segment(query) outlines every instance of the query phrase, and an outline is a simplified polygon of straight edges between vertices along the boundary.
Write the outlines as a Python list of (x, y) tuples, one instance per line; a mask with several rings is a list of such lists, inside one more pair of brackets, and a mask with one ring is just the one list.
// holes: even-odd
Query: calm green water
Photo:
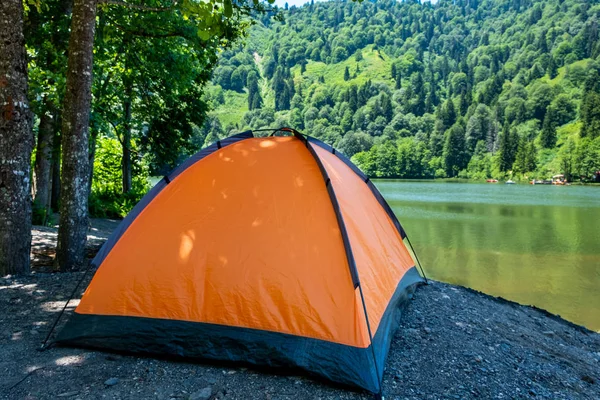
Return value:
[(434, 279), (473, 288), (489, 294), (542, 308), (596, 331), (600, 331), (600, 187), (489, 184), (380, 180), (376, 184), (395, 212), (408, 234), (428, 276)]

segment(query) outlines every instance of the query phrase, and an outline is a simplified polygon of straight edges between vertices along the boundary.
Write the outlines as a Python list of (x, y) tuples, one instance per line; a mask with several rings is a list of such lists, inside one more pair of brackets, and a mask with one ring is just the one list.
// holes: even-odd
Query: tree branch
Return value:
[(107, 121), (112, 125), (112, 126), (115, 132), (116, 137), (117, 139), (120, 143), (122, 146), (124, 143), (124, 142), (121, 138), (117, 128), (117, 125), (113, 122), (110, 120)]
[(124, 1), (118, 0), (98, 0), (98, 4), (103, 4), (114, 5), (134, 9), (141, 11), (152, 12), (166, 12), (173, 11), (177, 5), (177, 1), (174, 1), (170, 7), (151, 7), (142, 5), (132, 4)]
[(258, 8), (242, 5), (238, 5), (238, 8), (245, 11), (250, 12), (276, 12), (280, 11), (276, 8), (268, 8), (263, 6), (263, 8)]

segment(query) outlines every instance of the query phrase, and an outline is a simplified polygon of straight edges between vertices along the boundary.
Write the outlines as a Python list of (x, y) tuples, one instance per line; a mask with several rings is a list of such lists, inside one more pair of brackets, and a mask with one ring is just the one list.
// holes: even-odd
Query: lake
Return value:
[(523, 304), (533, 305), (596, 331), (600, 331), (600, 187), (580, 186), (520, 185), (436, 182), (426, 181), (377, 180), (376, 184), (395, 212), (410, 238), (428, 277), (437, 280), (468, 287)]

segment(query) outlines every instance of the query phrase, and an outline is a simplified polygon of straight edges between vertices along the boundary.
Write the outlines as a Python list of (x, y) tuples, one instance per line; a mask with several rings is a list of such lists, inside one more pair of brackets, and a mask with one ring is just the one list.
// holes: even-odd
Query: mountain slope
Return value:
[(383, 177), (421, 178), (425, 177), (512, 178), (546, 177), (558, 173), (592, 179), (596, 170), (600, 170), (600, 116), (593, 112), (600, 90), (594, 83), (597, 75), (599, 4), (584, 0), (539, 1), (523, 0), (441, 1), (435, 4), (384, 0), (375, 2), (331, 2), (308, 5), (283, 12), (284, 22), (263, 18), (252, 30), (245, 44), (223, 53), (208, 94), (220, 123), (211, 124), (210, 137), (220, 137), (242, 129), (289, 125), (322, 139), (349, 155), (370, 175)]

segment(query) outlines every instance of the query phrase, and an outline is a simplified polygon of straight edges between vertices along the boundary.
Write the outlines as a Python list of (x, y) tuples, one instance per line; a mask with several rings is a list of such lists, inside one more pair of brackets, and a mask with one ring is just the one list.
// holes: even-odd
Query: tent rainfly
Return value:
[(128, 214), (91, 263), (98, 268), (73, 315), (58, 335), (57, 344), (193, 359), (222, 360), (245, 364), (300, 370), (331, 381), (380, 393), (386, 356), (403, 308), (415, 286), (423, 281), (404, 242), (406, 233), (373, 183), (351, 162), (332, 147), (287, 127), (274, 131), (292, 133), (288, 136), (254, 137), (252, 130), (226, 138), (200, 151), (162, 179)]

